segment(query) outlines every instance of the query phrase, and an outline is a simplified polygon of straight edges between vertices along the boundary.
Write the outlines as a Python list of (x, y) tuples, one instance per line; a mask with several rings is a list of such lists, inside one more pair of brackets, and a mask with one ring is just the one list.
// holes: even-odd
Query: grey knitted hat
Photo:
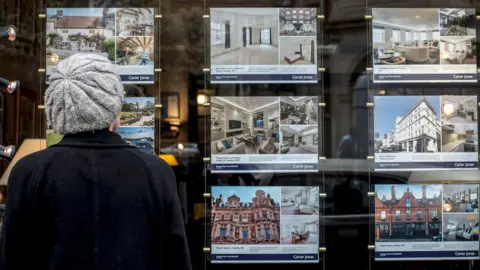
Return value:
[(65, 135), (108, 128), (111, 122), (119, 115), (123, 103), (124, 89), (118, 74), (116, 72), (112, 63), (106, 58), (98, 55), (90, 54), (75, 54), (60, 62), (56, 67), (56, 71), (50, 75), (50, 84), (45, 94), (45, 107), (48, 123), (53, 129), (55, 133)]

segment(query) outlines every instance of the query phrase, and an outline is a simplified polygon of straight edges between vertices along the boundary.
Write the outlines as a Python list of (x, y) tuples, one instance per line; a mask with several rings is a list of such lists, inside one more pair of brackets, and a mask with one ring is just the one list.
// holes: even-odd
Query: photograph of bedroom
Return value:
[(280, 120), (282, 125), (301, 125), (318, 124), (318, 97), (281, 97), (280, 108)]
[(440, 24), (440, 30), (441, 36), (476, 36), (476, 14), (475, 9), (459, 9), (447, 8), (443, 8), (439, 10)]
[(281, 236), (280, 244), (309, 244), (314, 245), (319, 243), (319, 217), (315, 215), (311, 216), (280, 216), (280, 238)]
[(315, 8), (280, 8), (279, 12), (280, 32), (280, 36), (317, 36), (317, 16)]
[(279, 128), (280, 118), (278, 97), (243, 97), (211, 97), (211, 154), (279, 154), (280, 150), (280, 133)]
[(441, 64), (472, 64), (476, 65), (477, 63), (476, 47), (475, 42), (476, 37), (464, 37), (455, 36), (451, 37), (441, 37), (440, 47), (440, 51)]
[(280, 58), (279, 60), (281, 65), (316, 65), (317, 61), (316, 56), (316, 37), (280, 37)]
[(212, 8), (211, 11), (211, 65), (278, 65), (278, 34), (278, 9), (274, 8)]
[(319, 215), (319, 187), (282, 187), (281, 196), (281, 215)]
[(281, 138), (281, 145), (280, 154), (314, 154), (318, 153), (318, 126), (292, 125), (287, 126), (281, 126), (280, 130)]
[(417, 9), (395, 8), (374, 8), (372, 12), (373, 20), (372, 22), (373, 26), (372, 36), (374, 52), (373, 54), (374, 60), (374, 65), (389, 65), (412, 64), (439, 64), (439, 42), (440, 38), (438, 9), (433, 9), (421, 8)]

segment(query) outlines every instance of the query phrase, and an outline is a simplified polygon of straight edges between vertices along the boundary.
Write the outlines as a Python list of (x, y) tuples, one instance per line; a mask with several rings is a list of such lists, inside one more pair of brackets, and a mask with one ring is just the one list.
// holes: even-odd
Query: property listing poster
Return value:
[(373, 68), (374, 82), (379, 83), (422, 82), (477, 82), (476, 16), (475, 8), (372, 8), (372, 14)]
[(375, 185), (375, 260), (382, 260), (467, 260), (479, 259), (479, 218), (478, 205), (479, 185)]
[(319, 222), (320, 208), (318, 187), (278, 187), (214, 186), (212, 190), (211, 260), (215, 263), (266, 263), (277, 262), (311, 263), (319, 261), (319, 251), (320, 229)]
[(374, 144), (375, 170), (475, 170), (479, 168), (478, 163), (478, 105), (477, 96), (449, 96), (375, 96), (374, 121)]
[(293, 97), (276, 97), (254, 96), (226, 97), (211, 97), (211, 169), (213, 173), (264, 172), (317, 172), (319, 168), (318, 151), (318, 135), (319, 129), (318, 98), (313, 96)]
[(315, 8), (210, 8), (211, 26), (211, 45), (210, 49), (211, 57), (211, 83), (226, 83), (317, 83), (319, 78), (317, 68), (317, 12)]
[(46, 59), (47, 67), (46, 72), (48, 84), (49, 75), (55, 70), (55, 66), (62, 60), (73, 54), (80, 53), (98, 54), (106, 57), (115, 65), (123, 83), (130, 84), (154, 84), (154, 8), (47, 8), (46, 44), (47, 48)]

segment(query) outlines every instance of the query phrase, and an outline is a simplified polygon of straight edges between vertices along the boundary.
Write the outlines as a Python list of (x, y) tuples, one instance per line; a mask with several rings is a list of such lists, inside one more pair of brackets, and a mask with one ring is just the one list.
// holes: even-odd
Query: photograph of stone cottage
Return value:
[(236, 186), (216, 186), (212, 188), (212, 219), (211, 244), (280, 244), (280, 207), (281, 187), (258, 187)]
[(375, 185), (375, 241), (383, 242), (422, 241), (436, 241), (441, 238), (442, 226), (442, 185)]

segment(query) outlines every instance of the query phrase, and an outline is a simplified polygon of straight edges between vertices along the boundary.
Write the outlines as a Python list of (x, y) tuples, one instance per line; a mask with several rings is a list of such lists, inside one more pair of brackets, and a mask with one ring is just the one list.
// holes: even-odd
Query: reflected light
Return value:
[(376, 93), (379, 95), (385, 95), (386, 91), (384, 90), (380, 90)]
[(51, 54), (50, 58), (51, 62), (56, 63), (57, 62), (59, 58), (58, 55), (54, 54)]
[(184, 145), (180, 143), (179, 143), (177, 147), (178, 149), (183, 150), (184, 149)]
[(10, 81), (7, 86), (7, 91), (11, 94), (16, 90), (19, 88), (20, 83), (17, 81)]
[(16, 38), (16, 32), (14, 28), (13, 27), (9, 27), (7, 31), (8, 33), (8, 38), (10, 41), (14, 41)]
[(207, 99), (206, 95), (202, 94), (198, 94), (197, 97), (197, 104), (202, 105), (207, 101)]
[(9, 160), (11, 160), (15, 154), (16, 150), (15, 146), (12, 145), (5, 147), (1, 145), (0, 146), (0, 155), (5, 158)]
[(442, 209), (446, 212), (448, 212), (452, 210), (452, 205), (448, 203), (445, 203), (443, 208), (445, 209)]
[(445, 104), (443, 107), (444, 112), (447, 116), (452, 114), (454, 111), (454, 106), (451, 104)]

